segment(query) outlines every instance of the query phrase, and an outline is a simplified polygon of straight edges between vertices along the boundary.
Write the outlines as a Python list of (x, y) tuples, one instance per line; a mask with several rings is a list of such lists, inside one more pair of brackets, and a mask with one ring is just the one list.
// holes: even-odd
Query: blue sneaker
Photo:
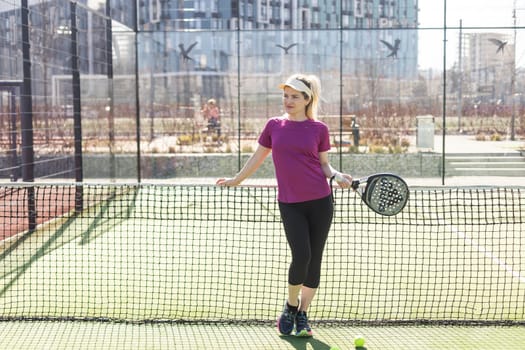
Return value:
[(297, 312), (298, 311), (291, 310), (287, 302), (286, 302), (282, 313), (280, 317), (277, 322), (277, 327), (280, 333), (284, 335), (290, 335), (294, 329)]
[(313, 333), (308, 323), (308, 320), (307, 315), (305, 311), (299, 311), (296, 315), (295, 321), (296, 323), (296, 336), (299, 337), (312, 337)]

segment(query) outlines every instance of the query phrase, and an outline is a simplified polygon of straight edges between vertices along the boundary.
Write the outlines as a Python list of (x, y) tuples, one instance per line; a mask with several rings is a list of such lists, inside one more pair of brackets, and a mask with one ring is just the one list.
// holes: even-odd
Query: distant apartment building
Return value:
[(476, 98), (495, 99), (504, 99), (511, 90), (512, 79), (515, 78), (515, 47), (510, 36), (502, 33), (467, 33), (463, 35), (461, 52), (462, 58), (462, 67), (459, 67), (463, 78), (463, 83), (464, 89), (463, 93), (465, 97), (471, 96)]
[(147, 30), (179, 30), (204, 29), (227, 30), (237, 29), (237, 25), (246, 30), (257, 29), (313, 29), (360, 28), (395, 27), (416, 28), (417, 22), (418, 0), (257, 0), (139, 0), (139, 7), (140, 25)]
[[(356, 75), (375, 74), (383, 78), (410, 79), (417, 77), (418, 27), (418, 0), (201, 0), (140, 0), (138, 6), (139, 28), (146, 32), (156, 32), (154, 40), (167, 52), (177, 51), (181, 44), (186, 48), (193, 43), (198, 42), (192, 49), (193, 57), (198, 57), (193, 68), (209, 68), (220, 71), (233, 67), (230, 60), (226, 58), (237, 54), (237, 39), (232, 31), (242, 30), (240, 54), (245, 69), (266, 74), (286, 65), (282, 58), (296, 57), (301, 59), (301, 69), (307, 71), (317, 71), (321, 65), (326, 70), (337, 70), (340, 65), (340, 47), (343, 46), (343, 74)], [(189, 36), (173, 35), (177, 31), (195, 31)], [(166, 31), (170, 34), (159, 34)]]
[[(324, 78), (333, 80), (340, 76), (359, 79), (362, 86), (373, 79), (387, 90), (383, 95), (395, 95), (399, 89), (398, 81), (417, 80), (418, 26), (418, 0), (140, 0), (135, 3), (122, 0), (108, 2), (76, 1), (77, 11), (79, 69), (81, 74), (90, 76), (86, 87), (90, 95), (102, 90), (95, 81), (104, 81), (110, 70), (116, 81), (119, 75), (132, 74), (135, 62), (134, 29), (136, 17), (138, 26), (138, 67), (141, 78), (148, 81), (156, 99), (169, 101), (177, 90), (176, 98), (188, 101), (192, 98), (189, 87), (194, 85), (200, 88), (203, 96), (212, 95), (218, 97), (233, 86), (234, 77), (264, 78), (268, 87), (294, 71), (300, 71), (326, 74)], [(69, 81), (71, 74), (70, 43), (67, 39), (71, 36), (69, 6), (60, 6), (58, 1), (29, 1), (31, 21), (36, 29), (31, 32), (32, 50), (34, 76), (42, 76), (39, 80), (56, 84), (51, 88), (55, 96), (67, 95), (58, 87), (61, 81)], [(18, 4), (0, 9), (0, 28), (6, 35), (7, 41), (0, 45), (4, 57), (15, 57), (10, 53), (19, 51), (20, 34), (17, 26)], [(21, 60), (0, 60), (0, 75), (12, 77), (21, 75)], [(107, 40), (107, 11), (114, 17), (111, 40)], [(42, 84), (34, 87), (36, 93), (49, 87)], [(244, 84), (243, 92), (255, 84)]]

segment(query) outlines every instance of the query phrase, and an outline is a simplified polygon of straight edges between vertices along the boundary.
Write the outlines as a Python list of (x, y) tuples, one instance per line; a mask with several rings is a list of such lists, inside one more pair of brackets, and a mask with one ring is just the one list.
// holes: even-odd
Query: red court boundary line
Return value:
[[(29, 229), (28, 202), (28, 187), (0, 187), (0, 227), (2, 228), (0, 232), (0, 242), (4, 241)], [(41, 224), (54, 219), (72, 210), (75, 206), (75, 190), (74, 186), (35, 186), (36, 225)]]

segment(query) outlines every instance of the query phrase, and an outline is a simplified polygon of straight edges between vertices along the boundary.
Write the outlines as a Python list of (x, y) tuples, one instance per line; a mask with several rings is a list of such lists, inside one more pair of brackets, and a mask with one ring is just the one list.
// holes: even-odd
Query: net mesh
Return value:
[[(271, 186), (226, 188), (209, 186), (131, 184), (125, 185), (9, 184), (0, 186), (0, 320), (36, 319), (85, 320), (106, 320), (130, 322), (271, 323), (280, 313), (286, 296), (289, 249), (283, 232), (276, 196), (277, 189)], [(324, 256), (320, 289), (308, 313), (313, 322), (353, 323), (404, 323), (408, 322), (525, 324), (525, 190), (521, 188), (441, 188), (411, 188), (409, 203), (399, 215), (388, 217), (372, 213), (354, 191), (335, 189), (335, 215)]]

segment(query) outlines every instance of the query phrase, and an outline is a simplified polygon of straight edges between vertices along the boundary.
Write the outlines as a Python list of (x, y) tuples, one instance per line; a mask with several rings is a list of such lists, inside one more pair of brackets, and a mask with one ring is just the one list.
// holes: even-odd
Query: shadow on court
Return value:
[(138, 188), (133, 187), (118, 193), (115, 187), (110, 192), (107, 198), (101, 204), (87, 229), (81, 233), (81, 238), (80, 245), (84, 245), (90, 243), (96, 238), (129, 219), (135, 208), (138, 194)]
[(281, 336), (281, 339), (288, 342), (290, 344), (297, 350), (330, 350), (331, 346), (328, 344), (315, 338), (316, 337), (310, 338), (304, 338), (292, 336)]
[[(62, 224), (55, 229), (42, 244), (39, 240), (37, 245), (32, 245), (31, 240), (35, 234), (37, 235), (42, 233), (41, 229), (32, 230), (27, 232), (5, 250), (0, 253), (0, 262), (5, 261), (8, 257), (12, 259), (14, 254), (19, 253), (21, 258), (20, 263), (12, 266), (12, 269), (8, 269), (0, 276), (5, 282), (0, 291), (0, 297), (4, 295), (20, 278), (31, 266), (51, 252), (66, 245), (80, 237), (80, 245), (88, 244), (111, 228), (128, 219), (135, 208), (135, 202), (137, 197), (138, 191), (134, 189), (123, 193), (111, 192), (109, 196), (95, 209), (94, 213), (90, 213), (90, 209), (86, 209), (86, 213), (76, 213), (67, 218)], [(79, 230), (75, 227), (77, 220), (83, 216), (92, 220), (86, 230)], [(28, 245), (30, 250), (34, 249), (33, 254), (27, 256), (23, 249), (24, 243)]]
[[(0, 276), (3, 280), (5, 278), (6, 282), (0, 292), (0, 296), (3, 296), (20, 277), (36, 262), (50, 252), (67, 243), (67, 242), (60, 241), (64, 234), (75, 220), (71, 217), (66, 220), (66, 222), (58, 228), (54, 234), (50, 236), (48, 240), (37, 249), (28, 259), (24, 259), (21, 263), (14, 266), (12, 270), (6, 271), (4, 275)], [(0, 261), (4, 260), (14, 252), (15, 252), (20, 245), (21, 247), (23, 242), (29, 239), (33, 234), (38, 233), (38, 230), (30, 231), (0, 255)], [(9, 280), (6, 278), (10, 277)]]

